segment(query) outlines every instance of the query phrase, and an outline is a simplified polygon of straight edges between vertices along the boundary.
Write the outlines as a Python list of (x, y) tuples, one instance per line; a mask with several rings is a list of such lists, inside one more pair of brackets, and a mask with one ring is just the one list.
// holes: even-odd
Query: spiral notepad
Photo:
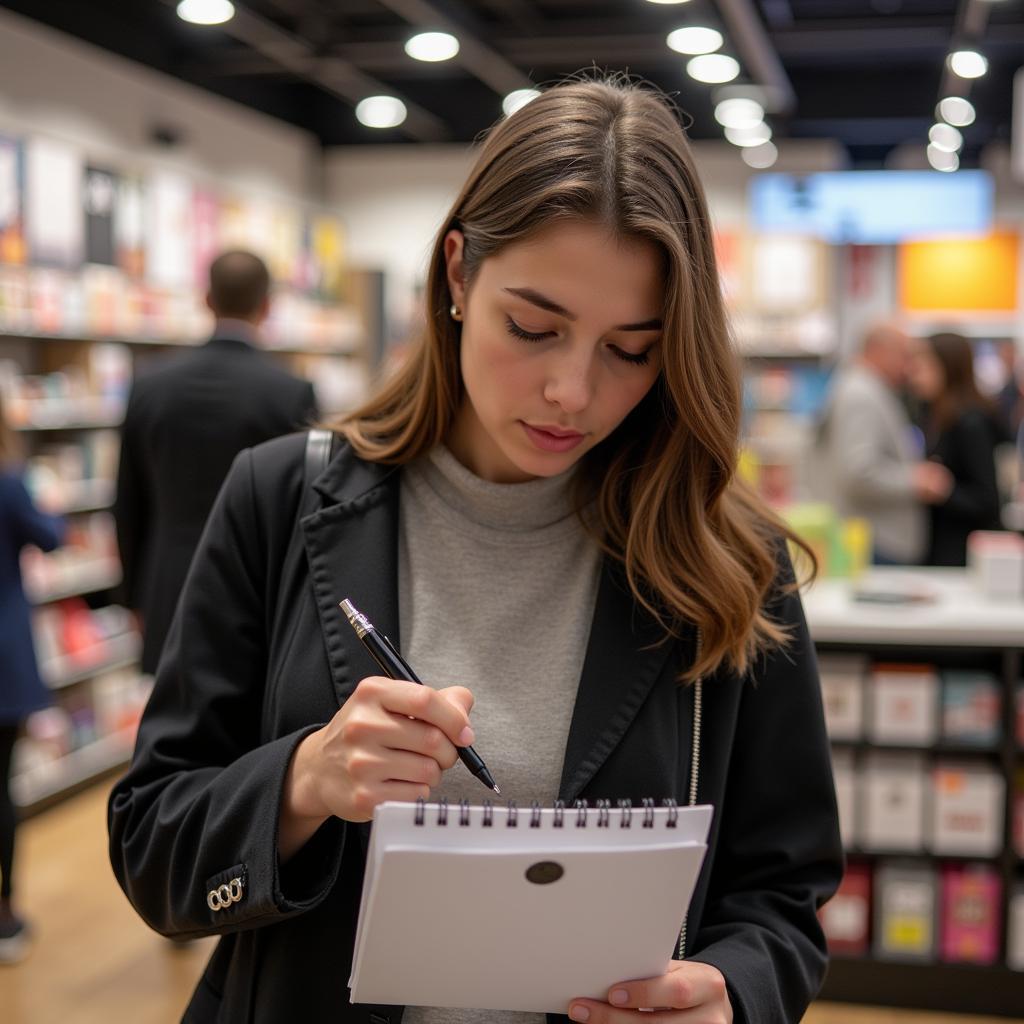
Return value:
[(712, 813), (711, 806), (679, 807), (647, 800), (640, 807), (599, 801), (595, 807), (471, 805), (384, 803), (376, 809), (368, 854), (350, 986), (352, 1002), (565, 1013), (572, 997), (604, 998), (613, 983), (663, 974), (672, 956), (704, 855)]

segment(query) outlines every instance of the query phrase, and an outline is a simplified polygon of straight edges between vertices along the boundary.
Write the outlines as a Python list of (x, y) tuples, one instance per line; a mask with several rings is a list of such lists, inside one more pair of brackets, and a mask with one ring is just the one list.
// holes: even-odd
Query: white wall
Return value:
[[(178, 168), (193, 176), (265, 194), (296, 199), (318, 200), (321, 192), (319, 146), (311, 134), (0, 9), (0, 131), (49, 135), (74, 143), (87, 158), (116, 160), (121, 167), (126, 159), (142, 170), (153, 166)], [(168, 125), (180, 132), (183, 144), (173, 149), (154, 146), (149, 137), (154, 125)]]
[[(471, 166), (475, 154), (469, 146), (453, 145), (408, 147), (386, 146), (337, 148), (327, 151), (325, 173), (325, 192), (328, 202), (341, 214), (347, 226), (350, 257), (356, 264), (382, 268), (386, 271), (387, 292), (386, 300), (391, 336), (399, 339), (420, 310), (414, 306), (416, 289), (425, 276), (431, 243)], [(741, 160), (736, 149), (727, 143), (696, 143), (695, 150), (715, 221), (724, 226), (746, 222), (745, 189), (752, 172)], [(838, 168), (842, 150), (834, 143), (794, 141), (783, 146), (777, 170), (810, 172)]]

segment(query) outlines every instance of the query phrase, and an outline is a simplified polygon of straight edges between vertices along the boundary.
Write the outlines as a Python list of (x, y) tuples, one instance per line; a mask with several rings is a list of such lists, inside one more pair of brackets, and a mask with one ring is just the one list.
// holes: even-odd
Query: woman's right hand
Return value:
[(436, 690), (428, 686), (374, 676), (363, 679), (329, 724), (304, 738), (297, 747), (285, 779), (279, 833), (279, 856), (282, 863), (304, 844), (330, 815), (354, 822), (370, 820), (377, 805), (386, 800), (411, 801), (429, 797), (430, 789), (439, 784), (442, 772), (456, 763), (458, 747), (472, 745), (473, 735), (468, 716), (474, 702), (471, 692), (462, 686)]

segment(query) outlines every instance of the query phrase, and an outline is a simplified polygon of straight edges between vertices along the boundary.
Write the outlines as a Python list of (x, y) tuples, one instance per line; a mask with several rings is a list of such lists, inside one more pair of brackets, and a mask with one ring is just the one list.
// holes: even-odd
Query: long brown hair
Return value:
[(611, 436), (583, 457), (577, 479), (580, 502), (596, 495), (597, 523), (591, 528), (603, 550), (622, 564), (634, 598), (658, 618), (668, 635), (676, 635), (684, 622), (698, 626), (701, 640), (698, 658), (684, 678), (693, 681), (723, 665), (742, 674), (760, 651), (785, 641), (786, 631), (767, 614), (765, 606), (777, 573), (777, 548), (783, 536), (799, 542), (735, 475), (740, 436), (741, 376), (724, 312), (706, 201), (683, 130), (670, 104), (647, 88), (618, 79), (567, 82), (551, 88), (492, 130), (435, 240), (426, 288), (427, 322), (424, 334), (404, 364), (365, 405), (333, 424), (364, 459), (403, 465), (446, 439), (462, 400), (459, 326), (452, 319), (442, 240), (453, 226), (464, 233), (464, 268), (469, 282), (486, 259), (558, 220), (598, 220), (620, 235), (653, 241), (664, 255), (663, 369), (652, 389)]
[(0, 391), (0, 471), (10, 470), (20, 463), (22, 456), (22, 450), (19, 437), (7, 421), (4, 410), (4, 404), (2, 391)]
[(942, 368), (944, 379), (943, 389), (930, 405), (930, 428), (937, 433), (945, 430), (968, 409), (977, 408), (994, 418), (997, 414), (996, 407), (979, 392), (974, 371), (974, 353), (970, 342), (962, 335), (951, 332), (941, 332), (928, 337), (927, 342)]

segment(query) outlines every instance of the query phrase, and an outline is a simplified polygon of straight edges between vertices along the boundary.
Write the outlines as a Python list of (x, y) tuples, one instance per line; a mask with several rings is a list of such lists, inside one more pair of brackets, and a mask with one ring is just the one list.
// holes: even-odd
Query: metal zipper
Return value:
[[(702, 679), (698, 678), (693, 685), (694, 696), (692, 741), (691, 748), (691, 767), (689, 784), (688, 805), (695, 806), (697, 802), (700, 758), (702, 712)], [(680, 934), (676, 959), (681, 960), (685, 959), (685, 953), (687, 930), (687, 919), (684, 920)], [(703, 642), (703, 634), (698, 626), (696, 640), (696, 661), (700, 660)]]

